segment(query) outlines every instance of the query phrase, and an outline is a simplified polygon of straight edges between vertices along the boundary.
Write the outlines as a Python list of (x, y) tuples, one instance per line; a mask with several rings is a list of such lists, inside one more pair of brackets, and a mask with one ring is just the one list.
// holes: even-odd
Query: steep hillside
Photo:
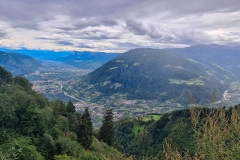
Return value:
[(213, 44), (209, 44), (211, 45), (197, 45), (185, 48), (179, 49), (166, 49), (166, 51), (177, 54), (183, 56), (188, 60), (198, 65), (200, 64), (209, 69), (205, 71), (209, 74), (209, 76), (221, 78), (219, 79), (227, 81), (232, 81), (239, 80), (240, 74), (239, 70), (240, 68), (239, 62), (240, 60), (240, 49), (237, 47), (224, 46)]
[(151, 120), (147, 121), (140, 117), (126, 119), (116, 122), (114, 130), (115, 136), (114, 140), (116, 146), (121, 146), (122, 152), (132, 155), (135, 155), (138, 160), (142, 159), (142, 157), (146, 157), (150, 158), (156, 157), (160, 159), (239, 159), (239, 139), (240, 141), (239, 129), (240, 123), (233, 118), (238, 119), (240, 111), (240, 105), (236, 105), (228, 109), (222, 108), (194, 108), (175, 111), (162, 115), (159, 120)]
[(15, 53), (11, 53), (1, 52), (0, 50), (0, 65), (7, 69), (7, 70), (11, 71), (13, 75), (19, 75), (31, 73), (38, 69), (38, 68), (42, 66), (41, 62), (40, 62), (33, 58), (29, 56), (22, 54)]
[(190, 110), (186, 108), (185, 110), (175, 111), (174, 112), (162, 115), (159, 120), (154, 120), (144, 121), (144, 119), (138, 118), (132, 118), (121, 120), (115, 123), (114, 132), (115, 135), (114, 138), (115, 145), (119, 145), (122, 146), (122, 152), (132, 155), (136, 155), (137, 159), (142, 159), (139, 157), (152, 157), (150, 158), (157, 157), (163, 160), (163, 146), (167, 140), (170, 142), (175, 143), (179, 149), (184, 151), (188, 150), (189, 151), (194, 152), (196, 143), (193, 135), (194, 133), (192, 127), (191, 121)]
[(215, 88), (219, 98), (226, 87), (218, 77), (211, 76), (205, 71), (209, 70), (206, 65), (202, 64), (194, 63), (179, 54), (172, 53), (169, 51), (149, 49), (134, 49), (120, 55), (107, 63), (88, 75), (86, 78), (87, 82), (95, 85), (100, 92), (104, 95), (110, 95), (116, 93), (128, 94), (127, 95), (129, 99), (157, 99), (161, 101), (171, 100), (178, 103), (187, 104), (189, 103), (189, 94), (192, 93), (199, 103), (209, 103), (212, 91), (213, 92)]
[(58, 61), (64, 62), (67, 64), (72, 65), (79, 68), (93, 70), (99, 67), (108, 61), (111, 60), (119, 54), (112, 53), (96, 52), (89, 52), (85, 51), (83, 52), (79, 52), (75, 51), (74, 53), (68, 56), (64, 57), (58, 59)]
[(75, 107), (70, 100), (66, 105), (63, 101), (58, 100), (49, 102), (45, 96), (32, 90), (32, 86), (27, 79), (21, 76), (12, 77), (12, 74), (0, 66), (0, 155), (0, 159), (31, 160), (78, 160), (88, 160), (92, 159), (97, 160), (108, 160), (125, 159), (121, 153), (112, 147), (101, 141), (100, 141), (93, 137), (93, 130), (90, 115), (87, 109), (81, 114), (75, 111)]

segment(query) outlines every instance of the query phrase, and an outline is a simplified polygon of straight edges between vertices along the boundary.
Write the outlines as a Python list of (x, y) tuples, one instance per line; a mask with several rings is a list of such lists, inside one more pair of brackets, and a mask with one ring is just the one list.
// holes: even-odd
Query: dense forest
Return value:
[[(65, 105), (63, 101), (58, 100), (49, 102), (45, 96), (36, 92), (31, 89), (32, 85), (28, 80), (21, 76), (13, 77), (11, 73), (0, 67), (0, 159), (3, 160), (11, 159), (30, 160), (54, 159), (59, 160), (75, 159), (88, 160), (121, 159), (122, 154), (112, 147), (111, 148), (111, 143), (105, 144), (107, 143), (104, 136), (100, 137), (101, 141), (97, 140), (98, 134), (93, 131), (91, 118), (87, 108), (83, 114), (77, 113), (71, 100)], [(106, 120), (105, 126), (109, 127), (108, 124), (113, 120)], [(99, 130), (104, 132), (104, 128)]]
[(122, 152), (133, 155), (138, 159), (143, 159), (147, 157), (150, 159), (169, 159), (174, 160), (178, 159), (181, 160), (190, 159), (188, 160), (196, 159), (200, 160), (201, 159), (240, 159), (240, 134), (239, 136), (240, 128), (240, 105), (237, 105), (228, 109), (224, 107), (214, 108), (213, 107), (207, 108), (203, 108), (194, 106), (189, 109), (175, 111), (162, 115), (160, 119), (156, 121), (152, 119), (153, 120), (146, 121), (142, 118), (131, 118), (122, 120), (116, 123), (114, 130), (115, 133), (114, 142), (116, 146), (121, 146)]
[[(141, 117), (134, 117), (121, 120), (113, 123), (113, 113), (111, 109), (106, 110), (102, 125), (98, 131), (94, 131), (88, 108), (81, 114), (75, 111), (75, 107), (71, 101), (66, 104), (60, 100), (52, 101), (48, 101), (45, 96), (32, 90), (32, 84), (25, 78), (21, 76), (17, 76), (13, 77), (11, 73), (0, 67), (0, 160), (14, 159), (25, 160), (84, 160), (132, 160), (137, 159), (141, 160), (152, 159), (156, 160), (163, 159), (240, 159), (240, 149), (239, 145), (240, 141), (240, 104), (230, 108), (220, 107), (201, 108), (194, 105), (189, 109), (180, 110), (161, 115), (153, 115), (148, 119)], [(192, 98), (190, 102), (195, 102)], [(158, 119), (153, 117), (159, 117)]]

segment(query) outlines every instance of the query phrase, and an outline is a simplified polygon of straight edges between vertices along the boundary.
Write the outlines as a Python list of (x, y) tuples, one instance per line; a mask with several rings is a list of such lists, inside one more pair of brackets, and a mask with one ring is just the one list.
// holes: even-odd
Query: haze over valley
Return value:
[[(6, 59), (12, 54), (18, 56), (18, 61), (19, 73), (13, 66), (12, 61), (5, 60), (3, 65), (7, 66), (15, 75), (23, 74), (28, 79), (32, 82), (34, 90), (47, 96), (49, 100), (53, 100), (60, 99), (66, 102), (71, 99), (74, 103), (78, 111), (81, 112), (87, 107), (92, 115), (93, 121), (96, 126), (100, 125), (104, 110), (112, 107), (115, 114), (115, 120), (133, 116), (142, 116), (151, 113), (156, 113), (161, 114), (184, 108), (189, 108), (190, 104), (190, 94), (196, 99), (196, 103), (202, 106), (207, 106), (212, 105), (211, 97), (213, 92), (216, 91), (216, 98), (214, 101), (214, 106), (230, 106), (239, 103), (240, 85), (239, 79), (240, 75), (238, 62), (240, 62), (239, 49), (235, 47), (230, 47), (210, 44), (212, 45), (199, 45), (178, 49), (150, 49), (144, 48), (134, 49), (124, 53), (112, 54), (107, 53), (83, 52), (67, 52), (51, 59), (56, 52), (49, 53), (45, 55), (40, 53), (32, 54), (33, 58), (20, 54), (7, 53), (2, 52), (2, 59)], [(21, 70), (28, 64), (28, 72)], [(32, 61), (26, 62), (26, 57)], [(30, 65), (34, 62), (34, 68)]]

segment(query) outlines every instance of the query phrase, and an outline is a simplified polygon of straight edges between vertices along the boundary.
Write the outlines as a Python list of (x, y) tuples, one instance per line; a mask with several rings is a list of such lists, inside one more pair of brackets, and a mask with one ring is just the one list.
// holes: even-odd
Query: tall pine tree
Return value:
[(79, 127), (77, 135), (78, 135), (78, 140), (84, 148), (89, 149), (91, 145), (93, 140), (92, 139), (93, 130), (92, 123), (89, 111), (88, 112), (88, 108), (86, 108), (84, 113), (82, 114), (81, 119), (81, 123)]
[(75, 107), (72, 102), (71, 100), (70, 100), (67, 105), (66, 108), (67, 112), (70, 113), (74, 113), (75, 111)]
[(100, 126), (99, 135), (99, 140), (100, 140), (111, 146), (112, 145), (113, 133), (113, 113), (111, 109), (107, 109), (107, 110), (104, 117), (102, 124), (101, 128)]

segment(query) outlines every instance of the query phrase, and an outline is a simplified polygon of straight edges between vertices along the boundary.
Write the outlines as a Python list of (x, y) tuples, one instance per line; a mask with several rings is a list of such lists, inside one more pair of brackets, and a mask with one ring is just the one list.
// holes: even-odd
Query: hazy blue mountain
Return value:
[(0, 48), (1, 51), (7, 52), (10, 53), (8, 52), (20, 53), (28, 55), (37, 59), (44, 60), (56, 60), (60, 58), (60, 57), (64, 57), (69, 55), (73, 53), (70, 51), (60, 51), (44, 50), (34, 50), (22, 48), (23, 49), (12, 49), (4, 48)]
[(129, 99), (159, 99), (160, 101), (171, 100), (175, 102), (187, 104), (189, 101), (189, 94), (192, 93), (199, 103), (209, 103), (212, 92), (216, 89), (218, 97), (221, 97), (221, 95), (227, 86), (221, 78), (221, 77), (210, 75), (209, 71), (213, 70), (203, 63), (194, 62), (195, 60), (180, 54), (178, 54), (172, 50), (144, 49), (134, 49), (118, 56), (89, 74), (85, 80), (89, 83), (94, 84), (99, 91), (105, 95), (110, 95), (117, 93), (127, 94)]
[(8, 71), (12, 72), (13, 75), (22, 75), (31, 73), (38, 69), (42, 66), (41, 62), (27, 55), (22, 54), (18, 53), (8, 53), (0, 51), (0, 65), (7, 69)]
[(118, 55), (117, 53), (113, 53), (97, 52), (87, 52), (89, 51), (80, 52), (74, 51), (71, 55), (64, 57), (59, 58), (58, 61), (64, 62), (67, 64), (72, 65), (79, 68), (93, 70), (99, 67), (105, 63), (112, 59)]
[(93, 70), (99, 67), (119, 54), (115, 53), (95, 52), (82, 51), (84, 52), (72, 51), (62, 51), (42, 50), (33, 50), (24, 48), (20, 49), (18, 49), (0, 48), (0, 50), (9, 53), (20, 53), (25, 54), (40, 60), (43, 61), (47, 60), (54, 61), (59, 61), (69, 65), (83, 69)]

